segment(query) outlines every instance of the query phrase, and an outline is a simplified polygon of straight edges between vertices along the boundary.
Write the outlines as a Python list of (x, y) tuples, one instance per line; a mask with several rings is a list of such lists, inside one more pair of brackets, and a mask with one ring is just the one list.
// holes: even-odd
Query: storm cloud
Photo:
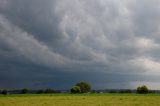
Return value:
[(159, 89), (160, 63), (160, 22), (160, 6), (159, 8), (160, 1), (154, 0), (122, 0), (124, 1), (116, 0), (0, 0), (0, 88), (45, 88), (68, 89), (75, 83), (79, 81), (87, 81), (92, 83), (94, 89), (117, 88), (135, 88), (139, 85), (143, 84), (147, 84), (151, 89)]

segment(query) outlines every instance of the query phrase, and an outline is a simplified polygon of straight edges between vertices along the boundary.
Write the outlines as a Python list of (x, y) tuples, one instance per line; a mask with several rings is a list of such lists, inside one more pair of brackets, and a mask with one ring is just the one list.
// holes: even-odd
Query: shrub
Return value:
[(4, 95), (7, 95), (8, 91), (6, 90), (2, 90), (2, 92), (0, 92)]
[(79, 86), (75, 86), (71, 89), (71, 93), (81, 93), (81, 90)]
[(52, 93), (56, 93), (56, 91), (52, 89), (47, 89), (43, 92), (47, 94)]
[(28, 93), (28, 89), (25, 88), (21, 90), (22, 95), (23, 94), (27, 94)]
[(121, 90), (120, 93), (132, 93), (132, 90), (128, 89), (126, 90)]
[(39, 90), (38, 89), (37, 94), (43, 94), (44, 92), (44, 90)]
[(112, 90), (108, 93), (119, 93), (115, 90)]

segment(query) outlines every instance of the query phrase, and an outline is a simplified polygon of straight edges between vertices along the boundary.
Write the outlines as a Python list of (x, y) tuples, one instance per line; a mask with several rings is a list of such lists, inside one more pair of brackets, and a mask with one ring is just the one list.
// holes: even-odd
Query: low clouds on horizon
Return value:
[(75, 83), (79, 81), (87, 81), (93, 84), (94, 89), (117, 88), (134, 88), (141, 84), (146, 84), (153, 89), (159, 89), (160, 87), (160, 29), (160, 6), (159, 8), (160, 1), (156, 0), (122, 0), (124, 1), (116, 0), (0, 0), (0, 88), (47, 88), (68, 89)]

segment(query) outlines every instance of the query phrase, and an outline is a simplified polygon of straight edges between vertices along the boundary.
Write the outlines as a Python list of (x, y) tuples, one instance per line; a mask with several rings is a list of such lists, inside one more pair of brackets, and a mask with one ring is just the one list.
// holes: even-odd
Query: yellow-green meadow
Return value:
[(0, 106), (159, 106), (160, 104), (160, 95), (156, 94), (139, 95), (137, 94), (89, 94), (83, 95), (79, 94), (75, 95), (69, 94), (61, 94), (53, 95), (55, 94), (39, 95), (33, 95), (28, 94), (24, 95), (7, 95), (5, 96), (1, 95), (0, 98)]

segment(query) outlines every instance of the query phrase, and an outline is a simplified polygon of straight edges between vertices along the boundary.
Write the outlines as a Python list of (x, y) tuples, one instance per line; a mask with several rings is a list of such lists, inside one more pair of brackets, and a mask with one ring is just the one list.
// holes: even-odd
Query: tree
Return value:
[(71, 93), (80, 93), (81, 91), (80, 87), (79, 86), (75, 86), (71, 89)]
[(43, 94), (44, 92), (44, 90), (39, 90), (38, 89), (37, 94)]
[(2, 90), (2, 92), (0, 92), (4, 95), (7, 95), (8, 91), (6, 90)]
[(56, 91), (52, 89), (46, 89), (44, 93), (48, 94), (51, 93), (56, 93)]
[(149, 92), (149, 91), (147, 87), (147, 86), (144, 85), (142, 86), (137, 87), (137, 93), (144, 94), (150, 93)]
[(132, 90), (128, 89), (124, 90), (121, 90), (120, 93), (132, 93)]
[(115, 90), (112, 90), (108, 93), (119, 93)]
[(78, 83), (74, 86), (79, 86), (81, 91), (81, 93), (85, 93), (90, 92), (91, 88), (91, 85), (87, 82), (80, 82)]
[(23, 94), (27, 94), (28, 93), (28, 89), (24, 88), (25, 89), (22, 89), (21, 93)]

